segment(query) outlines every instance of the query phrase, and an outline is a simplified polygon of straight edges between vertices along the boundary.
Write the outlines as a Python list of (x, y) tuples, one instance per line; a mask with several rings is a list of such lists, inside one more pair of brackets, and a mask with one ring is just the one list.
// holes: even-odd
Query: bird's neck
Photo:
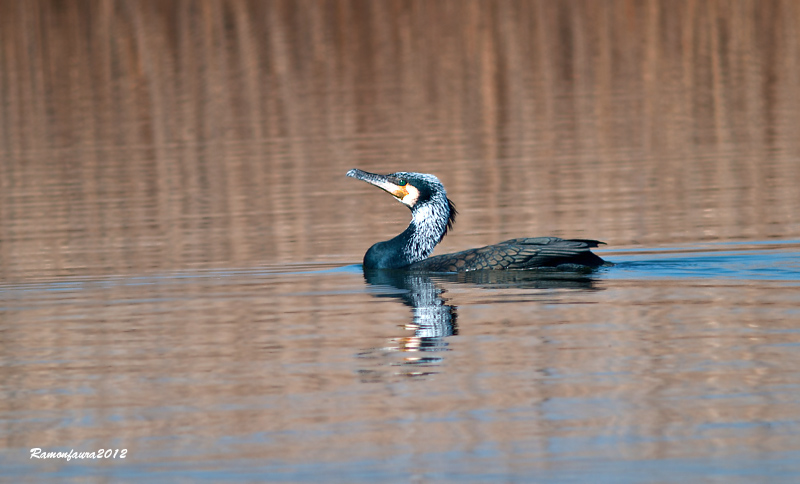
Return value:
[(430, 255), (446, 233), (450, 212), (450, 208), (446, 201), (444, 205), (431, 203), (415, 207), (412, 211), (412, 219), (408, 227), (402, 233), (390, 240), (373, 245), (366, 254), (364, 260), (364, 267), (368, 269), (377, 268), (401, 268), (425, 259)]
[(441, 210), (434, 203), (416, 207), (412, 212), (412, 220), (406, 230), (397, 237), (403, 240), (403, 251), (406, 256), (409, 264), (423, 260), (430, 256), (436, 246), (442, 239), (447, 229), (448, 213)]

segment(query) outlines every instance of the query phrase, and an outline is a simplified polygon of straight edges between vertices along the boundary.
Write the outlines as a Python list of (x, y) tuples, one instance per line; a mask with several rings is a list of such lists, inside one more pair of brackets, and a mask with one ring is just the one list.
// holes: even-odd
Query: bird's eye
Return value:
[(405, 186), (407, 185), (407, 181), (403, 179), (400, 179), (397, 184), (400, 186)]

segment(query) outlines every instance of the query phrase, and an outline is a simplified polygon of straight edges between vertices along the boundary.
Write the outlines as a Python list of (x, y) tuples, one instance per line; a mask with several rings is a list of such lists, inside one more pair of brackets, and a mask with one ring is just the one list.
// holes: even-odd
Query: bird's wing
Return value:
[(602, 260), (591, 252), (589, 248), (594, 247), (603, 242), (591, 240), (572, 239), (568, 240), (552, 237), (539, 237), (537, 238), (520, 238), (508, 240), (498, 244), (430, 258), (413, 264), (409, 269), (436, 272), (460, 272), (478, 270), (527, 269), (547, 267), (555, 267), (566, 264), (594, 267), (604, 264)]

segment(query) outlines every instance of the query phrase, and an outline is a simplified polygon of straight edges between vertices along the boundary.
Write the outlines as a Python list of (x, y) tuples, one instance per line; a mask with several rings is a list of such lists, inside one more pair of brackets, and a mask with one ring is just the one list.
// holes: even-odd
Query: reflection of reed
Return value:
[(498, 234), (594, 236), (616, 245), (736, 237), (798, 237), (795, 183), (800, 177), (796, 129), (800, 122), (797, 88), (800, 5), (790, 0), (727, 2), (658, 1), (568, 2), (344, 1), (335, 3), (282, 1), (98, 2), (1, 2), (0, 8), (0, 272), (7, 277), (42, 271), (101, 273), (237, 261), (318, 260), (320, 253), (351, 260), (359, 254), (365, 224), (343, 230), (339, 218), (361, 200), (330, 204), (334, 180), (353, 165), (443, 173), (452, 193), (461, 194), (462, 224), (475, 229), (463, 246), (497, 241)]
[[(433, 287), (448, 288), (449, 306), (470, 299), (458, 308), (463, 337), (443, 339), (453, 351), (391, 353), (385, 361), (353, 362), (352, 353), (386, 339), (394, 327), (412, 322), (414, 314), (400, 300), (407, 291), (369, 285), (386, 299), (363, 294), (361, 275), (337, 272), (291, 275), (278, 272), (205, 273), (194, 271), (151, 278), (74, 279), (3, 287), (0, 413), (6, 417), (5, 437), (0, 443), (6, 455), (25, 455), (29, 447), (89, 446), (98, 440), (136, 445), (140, 462), (162, 462), (181, 452), (231, 458), (233, 450), (219, 446), (219, 436), (246, 436), (269, 430), (276, 439), (255, 439), (253, 455), (303, 463), (323, 449), (352, 449), (361, 442), (376, 448), (380, 458), (405, 449), (408, 442), (438, 451), (449, 448), (479, 449), (488, 441), (504, 445), (543, 445), (576, 435), (604, 440), (611, 425), (652, 444), (626, 448), (636, 458), (659, 459), (680, 451), (713, 457), (719, 445), (785, 452), (793, 415), (797, 415), (797, 400), (786, 389), (797, 383), (800, 356), (793, 345), (799, 339), (794, 316), (797, 288), (783, 284), (713, 284), (709, 281), (600, 281), (601, 291), (521, 290), (497, 279), (480, 282), (482, 288), (470, 293), (457, 280), (435, 277)], [(427, 364), (391, 366), (395, 355), (445, 357), (446, 374), (418, 393), (399, 385), (382, 390), (353, 383), (353, 368), (366, 368), (365, 381), (399, 369), (418, 372), (443, 371)], [(700, 422), (730, 422), (733, 428), (674, 444)], [(563, 421), (550, 403), (586, 402), (582, 420)], [(597, 397), (630, 403), (611, 416), (590, 407)], [(189, 427), (197, 440), (176, 450), (174, 436), (182, 439)], [(778, 430), (765, 433), (759, 425), (736, 427), (747, 421), (774, 423)], [(541, 413), (541, 418), (518, 419), (520, 407)], [(437, 298), (426, 290), (413, 297), (432, 302)], [(343, 436), (329, 428), (348, 428)]]

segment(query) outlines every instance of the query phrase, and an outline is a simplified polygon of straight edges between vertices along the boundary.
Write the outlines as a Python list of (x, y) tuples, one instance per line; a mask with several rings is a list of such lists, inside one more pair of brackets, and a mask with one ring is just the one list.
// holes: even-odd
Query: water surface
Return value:
[[(16, 458), (6, 467), (13, 473), (65, 478), (92, 475), (122, 479), (183, 477), (315, 481), (321, 473), (340, 481), (476, 480), (514, 479), (530, 476), (555, 482), (628, 482), (673, 481), (700, 476), (732, 482), (788, 482), (800, 472), (799, 407), (798, 251), (795, 244), (735, 247), (723, 245), (612, 255), (618, 266), (590, 275), (434, 275), (382, 274), (365, 277), (359, 266), (311, 265), (168, 273), (138, 277), (66, 278), (3, 287), (5, 427), (8, 454), (25, 454), (29, 446), (130, 449), (125, 462), (31, 462)], [(782, 261), (795, 261), (793, 271)]]

